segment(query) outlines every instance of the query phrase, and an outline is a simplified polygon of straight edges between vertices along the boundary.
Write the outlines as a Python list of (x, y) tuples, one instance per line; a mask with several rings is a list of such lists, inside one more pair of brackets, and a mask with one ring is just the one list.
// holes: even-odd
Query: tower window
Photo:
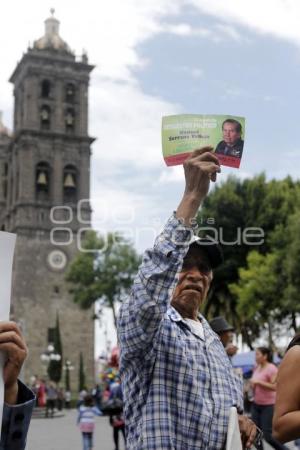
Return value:
[(69, 82), (66, 86), (66, 102), (70, 103), (74, 103), (75, 99), (75, 88), (74, 84), (70, 83)]
[(69, 108), (66, 110), (65, 119), (66, 132), (70, 133), (74, 132), (75, 126), (75, 113), (73, 108)]
[(3, 195), (6, 200), (7, 197), (7, 181), (8, 180), (4, 179), (2, 184), (3, 190)]
[(41, 129), (44, 130), (48, 130), (50, 129), (51, 119), (51, 110), (49, 106), (47, 105), (43, 105), (41, 108), (40, 115), (40, 119)]
[(36, 169), (36, 194), (37, 200), (44, 201), (49, 199), (50, 187), (50, 167), (48, 163), (44, 162), (41, 162), (37, 164)]
[(64, 167), (63, 182), (63, 195), (64, 203), (76, 203), (77, 199), (77, 189), (78, 175), (76, 167), (72, 165), (68, 165)]
[(50, 81), (48, 80), (43, 80), (41, 84), (41, 97), (44, 98), (48, 98), (50, 97), (51, 85)]

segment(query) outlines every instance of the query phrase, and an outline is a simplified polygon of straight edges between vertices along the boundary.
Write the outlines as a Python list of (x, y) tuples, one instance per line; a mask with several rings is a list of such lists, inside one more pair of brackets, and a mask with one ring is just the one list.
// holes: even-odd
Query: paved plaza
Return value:
[[(81, 435), (76, 423), (77, 413), (74, 409), (70, 411), (66, 410), (63, 417), (50, 419), (40, 418), (33, 418), (31, 422), (26, 449), (27, 450), (82, 450), (81, 439)], [(113, 433), (112, 428), (109, 424), (109, 419), (106, 417), (96, 417), (96, 429), (94, 437), (94, 450), (114, 450), (112, 434)], [(124, 450), (125, 448), (121, 437), (121, 440), (120, 450)]]
[[(76, 420), (77, 414), (75, 410), (66, 410), (63, 417), (50, 419), (40, 418), (33, 418), (31, 422), (29, 434), (27, 443), (26, 450), (82, 450), (81, 437), (78, 427), (76, 425)], [(94, 437), (94, 450), (114, 450), (112, 434), (112, 428), (109, 424), (107, 417), (96, 417), (96, 429)], [(264, 450), (273, 450), (268, 444), (264, 444)], [(121, 439), (120, 450), (126, 450), (121, 437)], [(293, 444), (289, 444), (290, 450), (297, 450)]]

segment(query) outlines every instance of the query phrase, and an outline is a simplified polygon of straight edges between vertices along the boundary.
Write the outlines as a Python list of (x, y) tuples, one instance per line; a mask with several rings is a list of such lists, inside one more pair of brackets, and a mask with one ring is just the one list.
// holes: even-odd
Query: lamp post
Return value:
[(61, 359), (61, 355), (55, 351), (55, 349), (52, 343), (50, 343), (47, 348), (47, 350), (43, 353), (42, 353), (40, 357), (42, 362), (43, 363), (47, 364), (47, 372), (51, 380), (51, 376), (49, 374), (49, 369), (51, 362), (59, 362)]
[(70, 370), (74, 370), (74, 368), (70, 360), (66, 359), (63, 368), (65, 371), (65, 387), (66, 391), (71, 391), (70, 384)]

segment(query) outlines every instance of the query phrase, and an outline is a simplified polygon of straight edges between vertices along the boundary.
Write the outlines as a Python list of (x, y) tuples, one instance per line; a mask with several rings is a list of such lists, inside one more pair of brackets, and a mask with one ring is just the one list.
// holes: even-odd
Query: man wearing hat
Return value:
[(213, 318), (209, 323), (213, 331), (217, 334), (218, 334), (227, 354), (230, 357), (234, 356), (237, 352), (238, 348), (232, 343), (233, 337), (234, 327), (229, 324), (224, 317), (220, 316)]
[[(131, 296), (122, 303), (118, 323), (118, 334), (120, 349), (120, 372), (122, 381), (126, 432), (126, 449), (134, 450), (224, 450), (226, 443), (226, 435), (230, 408), (234, 405), (242, 411), (243, 403), (241, 382), (234, 373), (230, 362), (219, 339), (199, 311), (206, 298), (213, 276), (213, 269), (223, 261), (219, 246), (210, 239), (194, 239), (197, 229), (195, 216), (209, 189), (210, 181), (215, 182), (220, 165), (210, 146), (196, 151), (184, 162), (185, 190), (176, 212), (172, 215), (155, 241), (153, 248), (146, 251), (133, 285)], [(244, 416), (239, 415), (239, 424), (244, 447), (250, 448), (255, 438), (256, 428), (252, 421)]]

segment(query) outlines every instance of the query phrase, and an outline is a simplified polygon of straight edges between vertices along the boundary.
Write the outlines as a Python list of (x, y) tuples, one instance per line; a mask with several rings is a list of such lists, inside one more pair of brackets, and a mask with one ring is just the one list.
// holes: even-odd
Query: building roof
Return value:
[(54, 9), (51, 9), (51, 17), (45, 20), (45, 34), (39, 39), (35, 41), (33, 47), (38, 50), (53, 50), (61, 52), (73, 54), (71, 50), (67, 43), (63, 40), (59, 34), (59, 26), (60, 22), (54, 17)]

